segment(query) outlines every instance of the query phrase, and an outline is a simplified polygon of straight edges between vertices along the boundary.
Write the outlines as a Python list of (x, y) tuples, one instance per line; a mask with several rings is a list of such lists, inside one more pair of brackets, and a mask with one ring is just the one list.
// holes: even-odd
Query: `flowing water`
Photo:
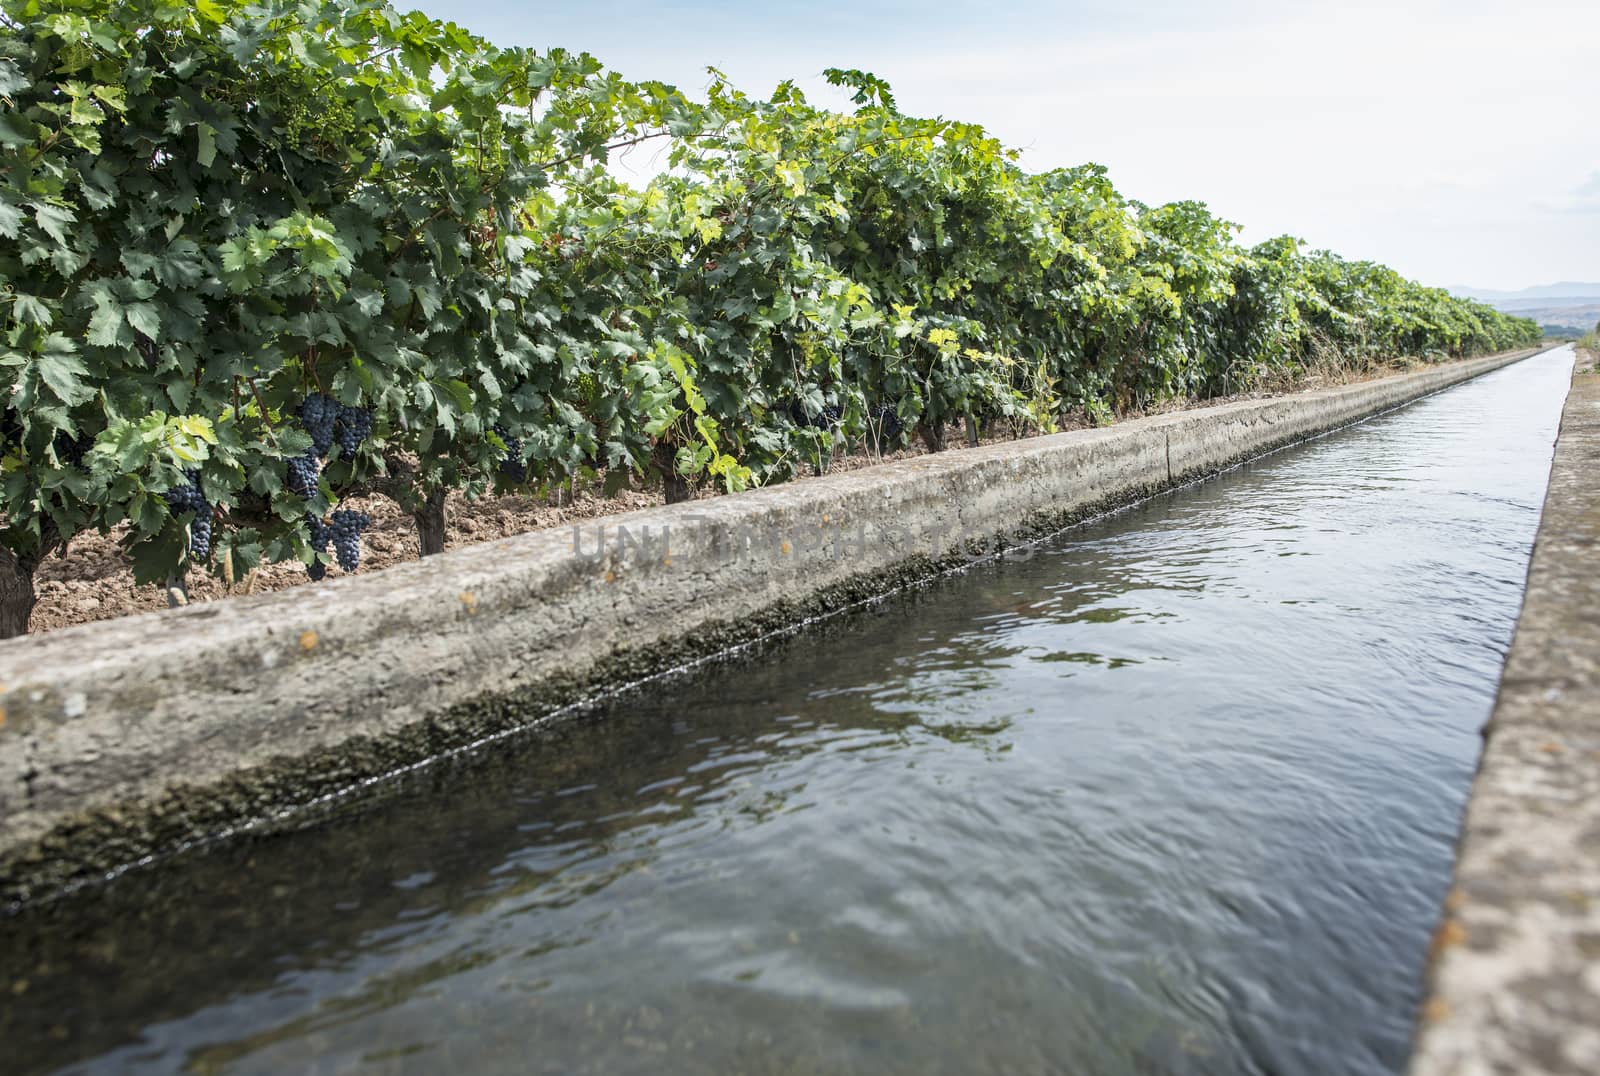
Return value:
[(191, 856), (0, 922), (0, 1036), (10, 1072), (821, 1073), (1393, 1073), (1404, 1067), (1427, 944), (1449, 876), (1452, 845), (1521, 594), (1572, 353), (1544, 355), (1347, 430), (1076, 528), (1045, 544), (816, 627), (746, 657), (626, 694), (546, 735), (435, 768), (379, 804), (296, 835)]

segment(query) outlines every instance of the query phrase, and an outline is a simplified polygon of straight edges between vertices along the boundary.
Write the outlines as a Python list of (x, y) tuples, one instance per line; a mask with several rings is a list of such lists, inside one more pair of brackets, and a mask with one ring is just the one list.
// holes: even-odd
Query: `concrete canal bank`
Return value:
[(1412, 1068), (1413, 1076), (1525, 1076), (1536, 1073), (1588, 1076), (1600, 1071), (1600, 376), (1590, 363), (1579, 363), (1565, 407), (1522, 612), (1507, 661), (1464, 823), (1454, 885), (1435, 941), (1433, 971)]
[(28, 900), (245, 825), (291, 826), (315, 817), (332, 797), (441, 754), (519, 727), (598, 690), (711, 654), (958, 565), (964, 560), (1387, 409), (1526, 357), (1525, 351), (1338, 388), (1160, 416), (1117, 426), (914, 459), (849, 474), (605, 519), (577, 531), (539, 532), (324, 586), (91, 625), (0, 645), (0, 901)]

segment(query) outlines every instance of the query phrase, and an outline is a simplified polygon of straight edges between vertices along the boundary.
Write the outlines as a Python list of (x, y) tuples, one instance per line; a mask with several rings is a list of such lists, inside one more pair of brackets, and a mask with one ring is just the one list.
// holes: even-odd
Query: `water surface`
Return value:
[(1569, 349), (1530, 360), (1380, 418), (1070, 531), (1046, 544), (814, 628), (745, 658), (623, 696), (549, 734), (435, 768), (381, 804), (299, 835), (196, 855), (0, 923), (0, 1033), (11, 1071), (525, 1073), (1391, 1073), (1403, 1070), (1426, 946), (1448, 878), (1455, 833), (1521, 594), (1572, 356)]

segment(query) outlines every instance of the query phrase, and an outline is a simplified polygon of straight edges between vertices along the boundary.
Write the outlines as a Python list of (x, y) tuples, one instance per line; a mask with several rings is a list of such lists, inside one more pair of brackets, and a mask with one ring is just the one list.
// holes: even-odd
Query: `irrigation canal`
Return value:
[(1381, 417), (1071, 530), (1055, 540), (807, 630), (752, 654), (623, 695), (548, 733), (426, 771), (387, 797), (304, 833), (190, 856), (0, 921), (0, 1033), (11, 1072), (749, 1072), (1396, 1073), (1407, 1059), (1426, 948), (1449, 877), (1454, 839), (1517, 611), (1573, 355), (1549, 352)]

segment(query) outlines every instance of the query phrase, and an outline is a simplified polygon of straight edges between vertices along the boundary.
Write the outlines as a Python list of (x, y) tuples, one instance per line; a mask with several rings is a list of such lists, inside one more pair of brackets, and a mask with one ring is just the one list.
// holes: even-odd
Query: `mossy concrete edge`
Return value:
[(0, 644), (0, 905), (40, 900), (190, 846), (244, 831), (262, 832), (308, 824), (333, 802), (419, 764), (540, 722), (606, 689), (709, 657), (1061, 529), (1077, 521), (1340, 427), (1530, 356), (1531, 350), (1443, 365), (1353, 385), (1167, 414), (1112, 426), (905, 460), (856, 472), (596, 520), (570, 530), (536, 532), (329, 584), (94, 624)]

